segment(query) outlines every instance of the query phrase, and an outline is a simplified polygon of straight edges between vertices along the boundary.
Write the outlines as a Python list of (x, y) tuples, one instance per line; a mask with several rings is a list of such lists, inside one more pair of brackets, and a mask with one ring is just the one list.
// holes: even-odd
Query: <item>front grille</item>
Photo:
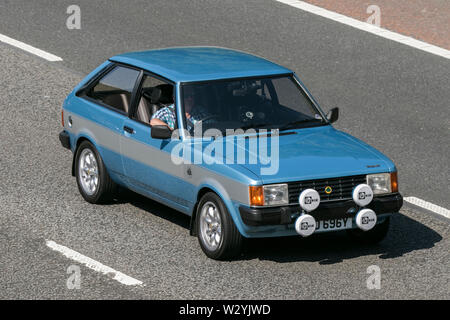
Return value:
[[(298, 197), (303, 190), (310, 188), (315, 189), (320, 195), (321, 202), (326, 201), (352, 199), (352, 191), (355, 186), (362, 183), (366, 183), (366, 175), (359, 175), (357, 176), (353, 176), (334, 178), (303, 181), (290, 182), (288, 183), (289, 201), (290, 204), (298, 204)], [(332, 191), (329, 195), (324, 191), (327, 186), (332, 187)]]

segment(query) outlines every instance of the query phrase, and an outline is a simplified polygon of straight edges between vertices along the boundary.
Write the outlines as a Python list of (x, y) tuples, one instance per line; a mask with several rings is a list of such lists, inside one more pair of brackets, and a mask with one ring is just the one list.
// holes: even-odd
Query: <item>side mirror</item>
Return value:
[(339, 117), (339, 108), (336, 107), (332, 109), (326, 114), (327, 118), (330, 123), (333, 123), (337, 121)]
[(151, 128), (151, 137), (157, 139), (170, 139), (172, 134), (172, 131), (167, 126), (163, 125), (153, 125)]

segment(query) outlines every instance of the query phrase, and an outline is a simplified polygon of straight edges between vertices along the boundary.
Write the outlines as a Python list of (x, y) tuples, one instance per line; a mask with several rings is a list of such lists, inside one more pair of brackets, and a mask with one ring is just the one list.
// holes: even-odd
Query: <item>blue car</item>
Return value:
[(390, 215), (399, 211), (403, 200), (398, 190), (396, 167), (391, 160), (369, 145), (331, 126), (338, 118), (338, 107), (325, 114), (294, 72), (270, 61), (241, 51), (215, 47), (180, 47), (128, 53), (112, 57), (89, 74), (65, 99), (62, 110), (63, 131), (58, 135), (62, 145), (73, 152), (72, 175), (76, 177), (79, 190), (85, 200), (94, 204), (109, 201), (120, 185), (191, 216), (190, 234), (198, 237), (200, 247), (207, 256), (214, 259), (230, 259), (238, 255), (244, 238), (295, 236), (307, 237), (313, 234), (345, 230), (355, 240), (370, 244), (380, 241), (388, 234)]

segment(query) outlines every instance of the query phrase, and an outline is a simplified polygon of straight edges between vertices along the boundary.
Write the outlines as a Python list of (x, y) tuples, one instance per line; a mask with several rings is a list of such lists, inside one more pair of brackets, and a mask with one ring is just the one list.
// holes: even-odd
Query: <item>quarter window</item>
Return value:
[(99, 101), (113, 108), (126, 113), (129, 111), (132, 92), (139, 74), (139, 71), (121, 66), (116, 66), (102, 78), (88, 91), (87, 96)]

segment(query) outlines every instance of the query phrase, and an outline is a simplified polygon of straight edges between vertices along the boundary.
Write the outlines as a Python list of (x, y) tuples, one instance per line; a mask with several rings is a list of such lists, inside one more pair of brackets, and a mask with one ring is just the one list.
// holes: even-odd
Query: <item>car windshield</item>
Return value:
[(229, 80), (205, 82), (183, 85), (181, 93), (185, 117), (185, 126), (191, 134), (203, 134), (209, 129), (216, 129), (225, 134), (229, 130), (244, 129), (275, 129), (284, 130), (322, 125), (327, 124), (320, 113), (293, 77), (287, 76), (268, 77), (255, 79)]

